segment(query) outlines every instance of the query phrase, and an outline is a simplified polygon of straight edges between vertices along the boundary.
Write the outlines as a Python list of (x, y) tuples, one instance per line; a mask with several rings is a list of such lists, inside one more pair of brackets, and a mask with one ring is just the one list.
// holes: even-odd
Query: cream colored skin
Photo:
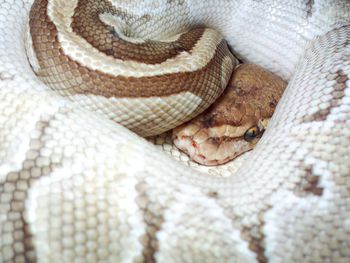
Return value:
[[(173, 142), (175, 146), (188, 155), (194, 161), (202, 165), (212, 166), (224, 164), (236, 158), (242, 154), (254, 148), (266, 129), (269, 119), (260, 119), (256, 124), (247, 123), (241, 126), (223, 125), (217, 127), (207, 128), (203, 128), (190, 121), (190, 122), (173, 130)], [(259, 127), (260, 132), (255, 139), (248, 141), (244, 139), (244, 135), (248, 130), (255, 126)], [(221, 138), (225, 138), (222, 142)]]
[[(289, 85), (263, 137), (238, 171), (227, 170), (228, 178), (220, 178), (199, 172), (170, 158), (150, 143), (97, 113), (87, 110), (53, 92), (37, 79), (28, 63), (24, 47), (23, 36), (31, 1), (2, 0), (0, 6), (0, 168), (0, 261), (8, 263), (34, 260), (41, 262), (141, 262), (145, 254), (159, 262), (258, 262), (258, 257), (270, 262), (349, 262), (350, 209), (349, 166), (350, 73), (349, 60), (350, 48), (349, 1), (242, 1), (236, 0), (180, 1), (138, 1), (121, 0), (113, 2), (125, 5), (125, 10), (138, 14), (151, 13), (156, 21), (170, 20), (174, 23), (160, 23), (155, 32), (167, 26), (172, 30), (178, 22), (189, 20), (175, 13), (186, 5), (192, 18), (220, 29), (237, 53), (246, 60), (259, 64), (290, 80)], [(173, 5), (173, 17), (166, 14), (166, 3)], [(212, 169), (222, 176), (220, 168)]]

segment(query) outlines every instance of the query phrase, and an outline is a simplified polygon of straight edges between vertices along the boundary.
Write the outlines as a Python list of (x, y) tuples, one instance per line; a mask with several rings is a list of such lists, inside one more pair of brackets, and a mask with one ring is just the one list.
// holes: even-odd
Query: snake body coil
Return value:
[[(102, 98), (80, 94), (74, 102), (62, 91), (57, 93), (42, 82), (33, 71), (43, 67), (35, 62), (34, 45), (29, 44), (34, 32), (27, 30), (32, 1), (1, 0), (0, 5), (0, 134), (0, 262), (267, 262), (348, 262), (350, 258), (350, 202), (350, 147), (350, 3), (345, 0), (284, 1), (222, 0), (144, 0), (136, 2), (128, 0), (100, 1), (115, 7), (117, 15), (122, 13), (134, 23), (127, 23), (102, 14), (102, 21), (119, 24), (123, 30), (110, 33), (136, 45), (144, 32), (148, 39), (163, 42), (170, 32), (185, 32), (192, 25), (199, 29), (204, 25), (219, 31), (242, 60), (258, 64), (289, 81), (288, 86), (264, 135), (255, 149), (237, 172), (225, 178), (212, 176), (194, 170), (170, 158), (151, 144), (108, 118), (108, 112), (98, 106)], [(70, 4), (83, 4), (89, 1), (49, 1), (50, 12), (56, 12), (58, 18), (72, 17)], [(67, 39), (65, 23), (59, 23), (63, 33), (58, 37), (72, 54), (79, 54)], [(84, 65), (91, 70), (96, 63), (89, 58)], [(145, 72), (137, 61), (133, 72)], [(37, 16), (37, 24), (45, 20), (46, 13)], [(175, 56), (185, 53), (175, 47)], [(91, 107), (81, 107), (83, 100)], [(124, 98), (123, 103), (128, 104), (130, 98)], [(32, 66), (28, 63), (27, 50)]]
[[(163, 32), (154, 41), (149, 33), (154, 33), (155, 25), (144, 28), (152, 18), (146, 15), (140, 17), (126, 12), (107, 1), (58, 1), (36, 0), (31, 8), (29, 24), (32, 49), (34, 55), (31, 60), (33, 67), (42, 81), (60, 94), (67, 97), (88, 109), (100, 112), (143, 136), (156, 135), (173, 128), (195, 116), (209, 106), (224, 90), (236, 61), (229, 51), (226, 43), (218, 32), (208, 28), (198, 27), (191, 29), (184, 25), (180, 28), (182, 32)], [(138, 35), (131, 37), (131, 33), (137, 34), (136, 26), (143, 27), (144, 31)]]

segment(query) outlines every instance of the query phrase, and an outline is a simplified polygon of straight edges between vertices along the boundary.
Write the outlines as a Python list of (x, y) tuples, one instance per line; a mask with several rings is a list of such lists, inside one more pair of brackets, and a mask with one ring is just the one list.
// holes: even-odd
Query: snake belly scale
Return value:
[[(166, 155), (150, 143), (115, 122), (101, 109), (81, 106), (83, 100), (93, 105), (100, 103), (94, 97), (80, 93), (67, 96), (63, 91), (56, 92), (37, 77), (42, 67), (35, 57), (28, 24), (32, 0), (1, 0), (0, 6), (0, 262), (256, 262), (348, 262), (350, 258), (349, 236), (350, 190), (350, 81), (350, 2), (343, 0), (286, 1), (254, 0), (143, 0), (139, 1), (121, 0), (105, 1), (134, 21), (131, 26), (104, 14), (101, 19), (107, 23), (118, 23), (126, 31), (110, 30), (111, 34), (139, 45), (143, 31), (152, 40), (166, 43), (165, 36), (175, 41), (180, 37), (170, 37), (170, 33), (186, 32), (192, 24), (200, 28), (205, 25), (220, 32), (237, 55), (244, 61), (257, 64), (277, 74), (289, 82), (264, 135), (238, 171), (228, 177), (216, 177), (189, 168)], [(61, 18), (69, 13), (71, 0), (52, 7), (51, 11)], [(174, 53), (164, 53), (164, 57), (188, 54), (174, 45)], [(66, 37), (63, 23), (60, 38)], [(90, 70), (97, 71), (91, 58)]]

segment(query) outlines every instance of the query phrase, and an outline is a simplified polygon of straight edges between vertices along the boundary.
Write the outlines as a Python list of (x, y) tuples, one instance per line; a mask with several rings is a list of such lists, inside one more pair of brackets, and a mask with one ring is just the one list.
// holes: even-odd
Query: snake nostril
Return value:
[(274, 98), (269, 104), (270, 109), (271, 108), (275, 108), (277, 104), (277, 102)]
[(205, 115), (202, 119), (202, 123), (205, 128), (208, 128), (214, 125), (214, 117), (211, 115)]

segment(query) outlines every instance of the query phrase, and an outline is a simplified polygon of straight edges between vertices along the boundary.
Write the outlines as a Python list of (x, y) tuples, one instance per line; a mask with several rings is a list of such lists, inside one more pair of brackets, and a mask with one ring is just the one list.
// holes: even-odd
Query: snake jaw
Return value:
[[(224, 164), (237, 157), (247, 151), (251, 150), (256, 145), (256, 141), (250, 143), (245, 141), (242, 136), (235, 135), (227, 136), (227, 127), (218, 129), (216, 128), (206, 128), (200, 127), (195, 123), (191, 123), (187, 125), (183, 125), (173, 130), (173, 141), (176, 147), (187, 154), (194, 161), (202, 165), (210, 166)], [(218, 134), (218, 131), (226, 131), (222, 134)]]
[[(192, 160), (202, 165), (212, 166), (217, 165), (224, 164), (236, 158), (247, 151), (252, 150), (261, 138), (269, 122), (270, 118), (263, 118), (255, 121), (255, 125), (253, 122), (247, 123), (243, 126), (224, 125), (209, 127), (203, 124), (200, 117), (180, 126), (173, 130), (173, 141), (176, 147), (187, 154)], [(259, 133), (252, 141), (246, 141), (244, 138), (245, 131), (251, 127), (255, 127), (255, 126), (259, 128)]]

